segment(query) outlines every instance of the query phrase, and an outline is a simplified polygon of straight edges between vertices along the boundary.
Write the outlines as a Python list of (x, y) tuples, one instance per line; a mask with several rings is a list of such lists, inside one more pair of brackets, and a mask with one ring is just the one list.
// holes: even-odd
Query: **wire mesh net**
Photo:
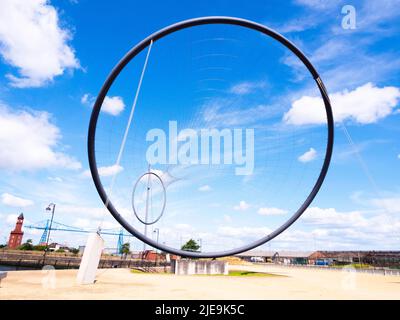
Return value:
[[(134, 228), (155, 239), (154, 228), (158, 229), (158, 242), (178, 249), (191, 238), (201, 244), (201, 252), (233, 249), (265, 236), (274, 230), (295, 213), (308, 196), (320, 173), (326, 151), (327, 137), (327, 123), (318, 89), (312, 77), (298, 58), (280, 43), (258, 32), (237, 26), (217, 25), (203, 25), (179, 31), (157, 41), (134, 58), (120, 74), (109, 91), (98, 118), (95, 142), (96, 161), (101, 180), (112, 203)], [(118, 158), (136, 94), (138, 98), (119, 163)], [(157, 222), (146, 227), (141, 221), (153, 222), (162, 213), (162, 217)], [(136, 90), (143, 74), (140, 90)]]

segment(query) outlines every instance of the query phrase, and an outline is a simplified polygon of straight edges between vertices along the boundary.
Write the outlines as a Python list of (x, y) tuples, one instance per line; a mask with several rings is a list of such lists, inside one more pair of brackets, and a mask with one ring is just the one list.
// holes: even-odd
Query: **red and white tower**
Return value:
[(15, 228), (12, 232), (11, 230), (9, 241), (8, 244), (8, 248), (13, 249), (14, 249), (20, 246), (22, 242), (23, 234), (22, 227), (24, 219), (23, 213), (21, 213), (18, 218), (16, 224)]

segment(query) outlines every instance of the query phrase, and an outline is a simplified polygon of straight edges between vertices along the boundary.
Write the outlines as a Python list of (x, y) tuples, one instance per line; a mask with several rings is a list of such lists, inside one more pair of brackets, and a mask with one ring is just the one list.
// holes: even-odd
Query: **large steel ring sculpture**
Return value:
[[(204, 258), (214, 258), (237, 254), (257, 247), (275, 238), (289, 227), (301, 216), (311, 203), (317, 194), (323, 182), (328, 170), (332, 154), (334, 135), (334, 124), (332, 111), (330, 101), (327, 92), (323, 83), (315, 68), (307, 58), (294, 44), (278, 33), (264, 25), (243, 19), (231, 17), (218, 17), (204, 17), (187, 20), (171, 25), (152, 34), (140, 42), (127, 53), (113, 69), (103, 85), (99, 93), (94, 105), (90, 120), (88, 135), (88, 154), (91, 173), (97, 190), (104, 204), (115, 219), (129, 232), (140, 240), (149, 245), (165, 252), (185, 257)], [(149, 238), (137, 230), (125, 219), (118, 212), (108, 197), (106, 192), (101, 182), (95, 156), (95, 146), (96, 126), (102, 104), (111, 86), (116, 78), (122, 70), (131, 60), (152, 43), (177, 31), (188, 28), (207, 24), (218, 24), (233, 25), (255, 30), (275, 39), (287, 48), (299, 58), (311, 74), (315, 81), (318, 87), (324, 103), (327, 120), (327, 129), (328, 131), (326, 151), (323, 164), (319, 175), (311, 191), (303, 203), (293, 215), (284, 223), (273, 232), (258, 240), (241, 247), (229, 250), (217, 252), (192, 252), (176, 249), (157, 242)]]

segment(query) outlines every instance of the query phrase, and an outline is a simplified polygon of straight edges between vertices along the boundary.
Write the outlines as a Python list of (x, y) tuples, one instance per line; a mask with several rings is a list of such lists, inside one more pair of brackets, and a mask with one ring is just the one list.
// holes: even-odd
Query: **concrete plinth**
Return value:
[(228, 275), (228, 262), (224, 261), (218, 261), (212, 260), (214, 261), (196, 260), (172, 260), (171, 267), (171, 273), (174, 273), (176, 275), (189, 275), (202, 274), (217, 275), (219, 274), (224, 275)]
[(96, 274), (101, 256), (102, 251), (104, 247), (104, 241), (98, 233), (94, 233), (89, 235), (80, 266), (77, 276), (77, 280), (78, 284), (93, 284), (95, 280)]

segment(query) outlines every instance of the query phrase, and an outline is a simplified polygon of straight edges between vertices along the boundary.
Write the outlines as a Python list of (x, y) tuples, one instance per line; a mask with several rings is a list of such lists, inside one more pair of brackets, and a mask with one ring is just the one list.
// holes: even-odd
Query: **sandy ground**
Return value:
[(37, 271), (17, 271), (9, 272), (7, 278), (2, 281), (0, 291), (0, 299), (400, 299), (400, 276), (386, 276), (339, 271), (319, 270), (306, 270), (299, 268), (288, 268), (276, 266), (232, 266), (232, 269), (262, 271), (282, 275), (282, 277), (241, 277), (219, 276), (180, 276), (157, 274), (135, 274), (126, 269), (102, 269), (98, 271), (96, 283), (92, 285), (76, 285), (75, 280), (77, 270)]

